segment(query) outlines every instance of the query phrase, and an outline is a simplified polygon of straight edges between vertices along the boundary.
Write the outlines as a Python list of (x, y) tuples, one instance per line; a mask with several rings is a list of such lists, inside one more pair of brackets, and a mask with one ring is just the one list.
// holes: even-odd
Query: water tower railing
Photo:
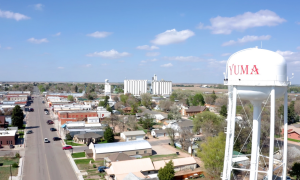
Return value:
[(243, 80), (245, 81), (241, 80), (224, 80), (224, 85), (235, 85), (252, 86), (286, 86), (290, 85), (290, 81), (277, 81), (261, 80)]

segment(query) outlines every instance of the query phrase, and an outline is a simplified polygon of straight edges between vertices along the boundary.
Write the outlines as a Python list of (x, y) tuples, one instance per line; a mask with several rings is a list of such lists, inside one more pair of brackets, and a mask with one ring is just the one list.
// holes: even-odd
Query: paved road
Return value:
[[(29, 134), (26, 141), (25, 156), (23, 176), (23, 180), (76, 180), (77, 178), (73, 169), (65, 153), (62, 149), (62, 144), (58, 141), (52, 141), (53, 137), (57, 136), (57, 132), (51, 132), (50, 129), (53, 125), (47, 125), (46, 121), (50, 119), (50, 116), (44, 114), (44, 110), (45, 106), (40, 98), (35, 98), (34, 103), (30, 106), (34, 108), (34, 112), (30, 112), (27, 128), (33, 130), (33, 134)], [(50, 143), (44, 143), (44, 138), (48, 138), (50, 141)], [(36, 92), (37, 90), (36, 86), (35, 88)]]

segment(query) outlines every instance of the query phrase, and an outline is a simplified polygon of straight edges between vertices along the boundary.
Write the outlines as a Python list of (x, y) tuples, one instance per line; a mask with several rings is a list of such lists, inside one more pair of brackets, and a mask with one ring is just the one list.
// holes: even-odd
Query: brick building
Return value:
[(64, 124), (68, 121), (73, 121), (71, 122), (87, 120), (87, 117), (98, 117), (97, 111), (58, 111), (58, 117), (61, 122), (61, 124)]
[(181, 110), (181, 114), (184, 116), (192, 116), (202, 112), (206, 110), (206, 106), (191, 106), (187, 109), (183, 108)]
[(0, 128), (6, 128), (8, 126), (8, 122), (5, 121), (5, 116), (0, 116)]
[(18, 131), (14, 130), (0, 130), (0, 145), (15, 145), (16, 139), (16, 132)]
[(288, 132), (288, 138), (295, 139), (296, 140), (300, 140), (300, 130), (298, 129), (289, 129)]

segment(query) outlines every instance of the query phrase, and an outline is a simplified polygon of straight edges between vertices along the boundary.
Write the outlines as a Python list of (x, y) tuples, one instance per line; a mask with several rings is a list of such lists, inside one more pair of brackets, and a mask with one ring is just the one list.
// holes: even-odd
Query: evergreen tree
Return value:
[(114, 140), (114, 135), (112, 129), (108, 126), (110, 125), (108, 125), (105, 130), (104, 135), (104, 139), (109, 143), (110, 142), (114, 142), (115, 138)]
[(161, 180), (170, 180), (174, 179), (175, 173), (173, 162), (171, 159), (164, 167), (165, 168), (160, 168), (158, 172), (158, 178)]
[(202, 94), (196, 94), (192, 99), (192, 104), (193, 106), (204, 105), (205, 103), (204, 98)]
[(75, 89), (75, 93), (79, 92), (78, 91), (78, 86), (76, 84)]
[(292, 176), (295, 176), (296, 178), (296, 180), (300, 180), (300, 163), (296, 163), (298, 162), (294, 163), (293, 167), (292, 167), (290, 172), (288, 173)]
[[(287, 114), (288, 118), (288, 123), (290, 124), (295, 122), (296, 116), (295, 110), (294, 107), (295, 102), (293, 100), (288, 107), (288, 116)], [(279, 108), (277, 114), (278, 112), (279, 117), (283, 116), (282, 117), (283, 119), (284, 111), (284, 107), (282, 104)]]
[(104, 106), (105, 108), (108, 104), (109, 96), (105, 96), (104, 102)]
[(227, 107), (228, 106), (224, 105), (221, 107), (220, 114), (220, 115), (225, 116), (223, 117), (227, 118)]
[(107, 104), (106, 109), (107, 111), (112, 112), (112, 108), (108, 105)]
[(18, 128), (22, 128), (23, 126), (23, 121), (24, 117), (23, 110), (19, 107), (21, 106), (17, 105), (13, 108), (12, 117), (11, 116), (12, 120), (12, 124), (13, 126), (17, 126)]
[(186, 102), (187, 106), (190, 106), (190, 103), (188, 98), (187, 97)]

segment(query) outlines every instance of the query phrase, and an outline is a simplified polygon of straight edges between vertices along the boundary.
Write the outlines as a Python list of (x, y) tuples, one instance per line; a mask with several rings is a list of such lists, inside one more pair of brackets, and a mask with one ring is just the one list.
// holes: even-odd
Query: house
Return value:
[(162, 129), (161, 130), (157, 129), (153, 129), (151, 132), (151, 136), (156, 137), (163, 137), (168, 136), (168, 132), (167, 134), (166, 130)]
[(110, 163), (112, 162), (123, 161), (135, 159), (133, 158), (128, 155), (124, 153), (117, 153), (115, 154), (114, 154), (103, 159), (105, 159), (105, 162)]
[(99, 160), (104, 158), (121, 152), (131, 156), (135, 155), (148, 156), (152, 155), (152, 148), (149, 142), (144, 140), (139, 141), (119, 142), (100, 144), (95, 144), (91, 143), (88, 150), (84, 150), (88, 156), (92, 156), (94, 160)]
[(0, 130), (0, 145), (15, 145), (16, 141), (16, 137), (17, 139), (16, 134), (17, 130)]
[(288, 132), (288, 138), (298, 140), (300, 140), (300, 129), (296, 128), (294, 129), (289, 129)]
[(100, 135), (93, 132), (87, 132), (89, 133), (82, 134), (78, 134), (74, 135), (73, 139), (74, 141), (74, 142), (82, 144), (89, 144), (91, 142), (95, 143), (99, 141), (100, 141), (100, 140), (103, 136)]
[(104, 119), (102, 118), (107, 118), (111, 116), (111, 112), (107, 111), (106, 108), (101, 107), (97, 107), (97, 113), (99, 118)]
[(131, 113), (131, 107), (126, 107), (122, 109), (124, 112), (125, 113)]
[(6, 117), (4, 116), (0, 116), (0, 128), (6, 128), (8, 126), (8, 122), (6, 121)]
[[(175, 172), (183, 170), (191, 169), (195, 169), (197, 167), (197, 163), (195, 159), (192, 157), (186, 157), (188, 158), (184, 158), (172, 159), (174, 166), (174, 168)], [(160, 170), (159, 169), (164, 167), (170, 160), (163, 160), (159, 161), (154, 161), (153, 164), (156, 171)]]
[(152, 116), (155, 120), (157, 123), (162, 123), (163, 120), (167, 118), (161, 114), (153, 114)]
[(180, 120), (172, 120), (166, 121), (162, 127), (162, 129), (171, 128), (175, 130), (176, 131), (175, 136), (179, 136), (179, 132), (180, 132), (182, 128), (188, 128), (192, 133), (193, 131), (193, 122), (192, 120), (188, 120), (182, 119)]
[(237, 151), (233, 151), (233, 155), (232, 162), (237, 164), (237, 166), (238, 164), (240, 168), (246, 168), (250, 165), (250, 161), (248, 157), (244, 154)]
[(150, 175), (155, 173), (155, 169), (152, 162), (150, 158), (146, 158), (142, 159), (137, 159), (124, 161), (112, 162), (110, 168), (105, 170), (107, 174), (107, 175), (115, 180), (123, 180), (129, 173), (133, 173), (136, 176), (140, 178), (144, 178)]
[(126, 141), (133, 141), (144, 140), (144, 136), (146, 135), (144, 131), (140, 130), (138, 131), (132, 131), (122, 132), (120, 135), (121, 138)]
[(181, 110), (181, 114), (184, 116), (192, 116), (202, 112), (206, 110), (206, 106), (191, 106), (187, 109), (183, 108)]
[(61, 126), (61, 127), (65, 129), (66, 133), (70, 133), (71, 137), (75, 137), (73, 136), (77, 134), (82, 134), (94, 132), (95, 133), (102, 136), (102, 137), (104, 136), (104, 132), (106, 127), (106, 125), (99, 123), (87, 123), (84, 121), (77, 121), (75, 122), (67, 122)]

